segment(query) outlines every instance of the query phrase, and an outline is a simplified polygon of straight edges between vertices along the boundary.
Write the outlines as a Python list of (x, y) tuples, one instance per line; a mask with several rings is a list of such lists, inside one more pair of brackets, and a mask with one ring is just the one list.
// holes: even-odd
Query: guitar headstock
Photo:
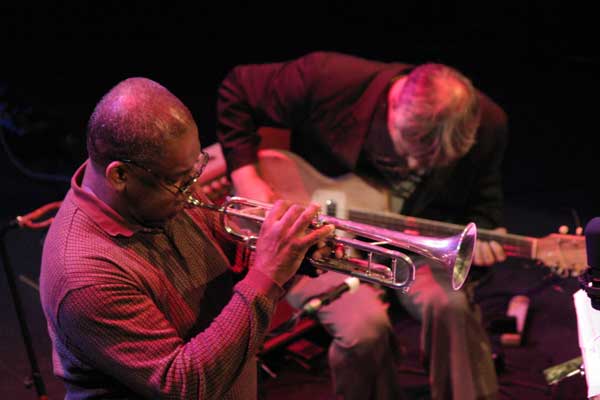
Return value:
[(537, 242), (537, 246), (534, 258), (550, 268), (554, 269), (562, 276), (579, 276), (588, 268), (587, 259), (585, 237), (581, 236), (562, 234), (551, 234), (543, 238), (539, 238)]

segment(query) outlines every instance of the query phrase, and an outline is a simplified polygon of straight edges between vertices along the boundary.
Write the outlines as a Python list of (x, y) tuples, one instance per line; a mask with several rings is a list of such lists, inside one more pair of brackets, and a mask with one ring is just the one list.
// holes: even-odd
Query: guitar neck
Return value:
[[(436, 221), (385, 212), (375, 212), (363, 210), (349, 210), (349, 219), (358, 222), (384, 227), (388, 229), (421, 235), (436, 236), (444, 237), (456, 234), (462, 232), (465, 227), (457, 224)], [(496, 241), (502, 246), (507, 256), (531, 259), (535, 259), (537, 247), (537, 239), (535, 238), (511, 234), (500, 233), (495, 231), (477, 228), (477, 233), (478, 239), (486, 241)]]

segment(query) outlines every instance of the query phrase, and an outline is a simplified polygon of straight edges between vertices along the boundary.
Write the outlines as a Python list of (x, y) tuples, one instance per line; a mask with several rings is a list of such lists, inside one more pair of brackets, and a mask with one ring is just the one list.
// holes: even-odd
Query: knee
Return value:
[(338, 334), (333, 339), (332, 346), (337, 348), (345, 354), (350, 354), (360, 359), (367, 357), (389, 350), (393, 331), (389, 318), (386, 311), (382, 310), (374, 311), (356, 317), (355, 323), (349, 324), (338, 330)]

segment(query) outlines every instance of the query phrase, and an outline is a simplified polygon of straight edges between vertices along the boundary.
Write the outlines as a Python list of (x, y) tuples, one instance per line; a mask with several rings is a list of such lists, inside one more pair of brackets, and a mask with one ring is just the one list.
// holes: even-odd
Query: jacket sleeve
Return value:
[[(229, 172), (257, 160), (257, 153), (260, 137), (256, 131), (261, 125), (289, 129), (294, 135), (320, 132), (327, 124), (334, 125), (353, 108), (365, 93), (374, 79), (383, 71), (388, 71), (392, 75), (406, 70), (409, 66), (402, 64), (390, 64), (368, 60), (350, 55), (333, 52), (314, 52), (302, 57), (288, 62), (269, 64), (236, 66), (225, 78), (218, 91), (217, 114), (217, 137), (223, 148)], [(319, 137), (320, 141), (326, 141), (324, 137)]]
[(320, 54), (314, 53), (297, 60), (281, 63), (236, 66), (224, 79), (218, 91), (217, 112), (217, 137), (222, 147), (230, 172), (244, 165), (256, 162), (258, 146), (261, 139), (256, 130), (261, 126), (290, 128), (308, 117), (312, 82), (310, 78), (315, 76), (312, 72), (320, 60)]

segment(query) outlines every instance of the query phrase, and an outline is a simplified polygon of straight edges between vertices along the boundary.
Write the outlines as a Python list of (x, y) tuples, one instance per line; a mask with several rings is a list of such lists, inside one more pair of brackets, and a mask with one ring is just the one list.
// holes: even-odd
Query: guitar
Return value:
[[(457, 234), (465, 228), (459, 225), (407, 216), (390, 212), (392, 197), (388, 190), (353, 174), (347, 174), (340, 177), (332, 178), (323, 175), (312, 166), (296, 154), (282, 150), (264, 149), (259, 152), (258, 170), (261, 176), (281, 197), (304, 204), (315, 202), (321, 205), (324, 211), (329, 215), (398, 231), (409, 234), (433, 236), (447, 236)], [(502, 246), (507, 256), (535, 260), (548, 267), (561, 276), (578, 276), (587, 269), (587, 260), (584, 236), (553, 234), (540, 238), (504, 233), (478, 228), (478, 238), (487, 241), (496, 241)]]

